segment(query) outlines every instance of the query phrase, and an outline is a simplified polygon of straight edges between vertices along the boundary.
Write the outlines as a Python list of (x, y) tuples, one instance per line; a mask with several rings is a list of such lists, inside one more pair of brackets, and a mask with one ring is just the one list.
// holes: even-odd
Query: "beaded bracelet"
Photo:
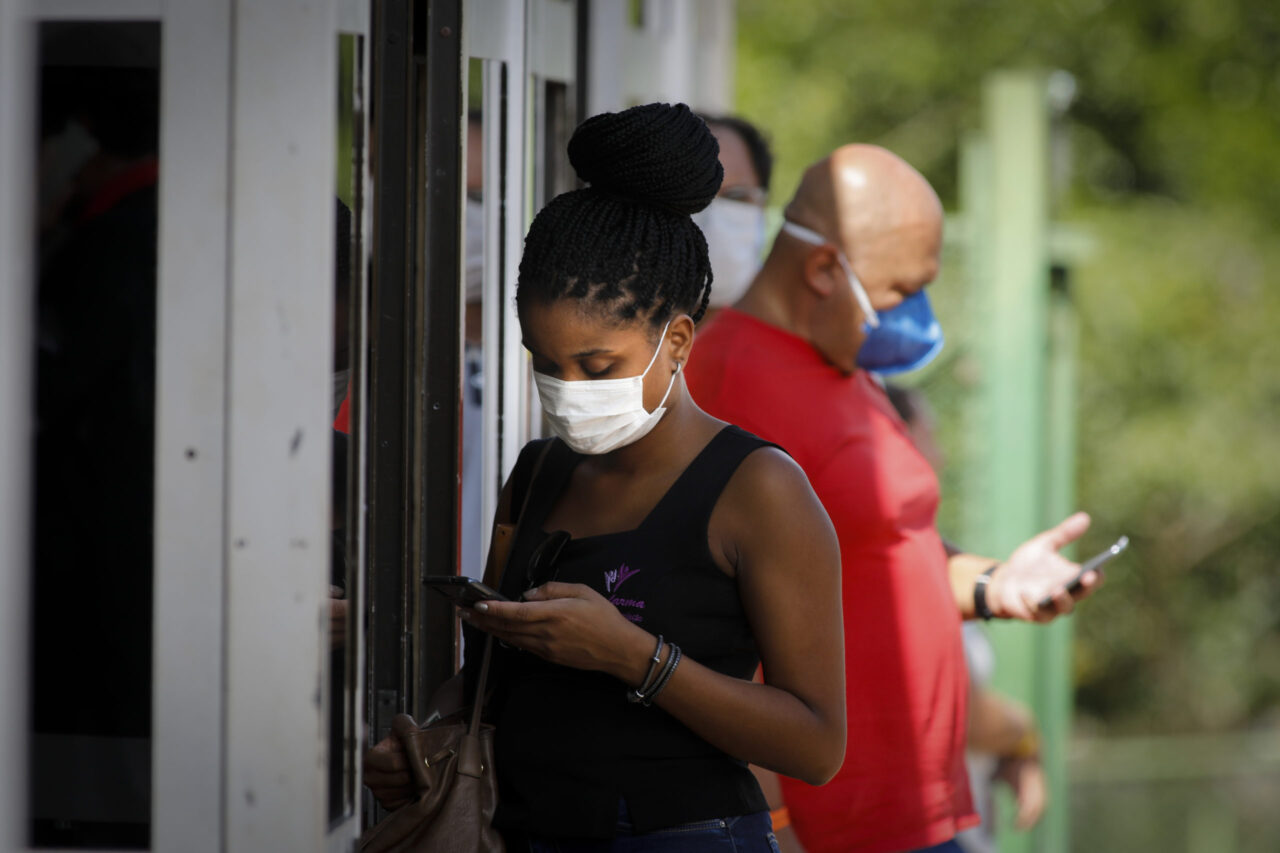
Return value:
[(630, 702), (635, 703), (642, 702), (648, 690), (652, 688), (659, 665), (661, 651), (664, 644), (664, 637), (659, 634), (648, 672), (638, 688), (627, 691), (627, 697)]

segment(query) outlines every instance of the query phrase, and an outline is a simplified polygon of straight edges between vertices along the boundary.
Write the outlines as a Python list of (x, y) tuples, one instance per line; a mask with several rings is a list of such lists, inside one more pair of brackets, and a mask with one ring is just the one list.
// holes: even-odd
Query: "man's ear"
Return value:
[(806, 256), (803, 267), (803, 275), (806, 286), (822, 299), (830, 296), (839, 278), (843, 278), (843, 269), (840, 265), (836, 250), (827, 244), (812, 249)]
[(682, 364), (686, 363), (692, 348), (694, 336), (694, 324), (692, 318), (687, 314), (679, 314), (673, 318), (667, 331), (667, 345), (673, 361)]

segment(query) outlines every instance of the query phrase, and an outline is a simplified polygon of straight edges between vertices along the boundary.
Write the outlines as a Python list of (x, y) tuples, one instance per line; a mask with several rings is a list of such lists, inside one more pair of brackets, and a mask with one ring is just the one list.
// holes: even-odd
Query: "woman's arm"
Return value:
[[(685, 657), (655, 702), (703, 738), (732, 756), (814, 784), (828, 781), (843, 763), (846, 727), (839, 552), (833, 527), (800, 468), (782, 452), (768, 449), (749, 455), (732, 478), (712, 515), (709, 544), (736, 570), (740, 593), (764, 668), (766, 684), (728, 677)], [(509, 643), (566, 666), (608, 672), (628, 688), (638, 686), (647, 674), (657, 638), (624, 618), (605, 598), (584, 585), (549, 583), (528, 594), (526, 602), (491, 602), (463, 615), (468, 621)]]

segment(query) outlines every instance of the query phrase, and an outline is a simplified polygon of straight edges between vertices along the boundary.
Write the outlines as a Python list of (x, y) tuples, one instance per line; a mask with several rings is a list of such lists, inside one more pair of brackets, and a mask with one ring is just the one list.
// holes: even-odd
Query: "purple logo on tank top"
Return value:
[[(605, 588), (610, 597), (609, 601), (621, 610), (625, 609), (640, 610), (645, 609), (645, 601), (617, 596), (617, 591), (627, 580), (639, 573), (640, 570), (633, 570), (624, 563), (618, 569), (604, 572)], [(643, 621), (642, 615), (624, 612), (624, 616), (631, 621), (638, 623)]]

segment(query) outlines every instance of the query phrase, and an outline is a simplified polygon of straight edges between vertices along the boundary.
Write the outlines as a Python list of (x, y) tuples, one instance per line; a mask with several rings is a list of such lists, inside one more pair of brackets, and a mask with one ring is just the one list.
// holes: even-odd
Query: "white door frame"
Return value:
[(157, 274), (157, 353), (152, 850), (189, 852), (349, 849), (359, 818), (327, 829), (327, 644), (334, 153), (337, 31), (368, 31), (367, 7), (354, 0), (296, 0), (292, 4), (231, 0), (0, 0), (0, 186), (0, 404), (11, 439), (0, 444), (0, 659), (0, 850), (26, 850), (29, 551), (29, 451), (34, 309), (32, 151), (35, 20), (159, 20), (162, 32), (159, 264)]

